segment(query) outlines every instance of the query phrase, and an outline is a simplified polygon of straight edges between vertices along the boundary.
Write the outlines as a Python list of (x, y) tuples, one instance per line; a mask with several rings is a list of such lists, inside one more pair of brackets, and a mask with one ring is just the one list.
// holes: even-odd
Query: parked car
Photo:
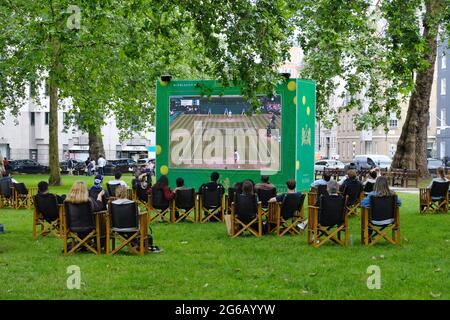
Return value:
[(49, 170), (48, 166), (44, 166), (33, 160), (27, 159), (23, 160), (10, 160), (9, 163), (10, 170), (13, 172), (22, 173), (32, 174), (41, 173), (47, 173)]
[(337, 160), (319, 160), (321, 161), (317, 161), (314, 166), (314, 170), (335, 169), (344, 169), (345, 165), (341, 161)]
[(136, 166), (136, 161), (129, 159), (126, 158), (124, 159), (108, 160), (104, 168), (104, 175), (113, 175), (117, 172), (127, 173), (128, 172), (132, 172), (134, 167)]
[(356, 155), (352, 162), (356, 164), (356, 169), (359, 170), (371, 169), (377, 167), (381, 168), (382, 169), (388, 169), (391, 167), (392, 159), (385, 155), (372, 155), (368, 154), (370, 155)]
[[(86, 168), (85, 162), (80, 160), (72, 159), (72, 160), (74, 163), (74, 168), (73, 166), (74, 174), (80, 175), (83, 175), (85, 171), (85, 166)], [(64, 160), (59, 163), (61, 171), (61, 173), (68, 173), (68, 160)]]
[(443, 161), (439, 160), (440, 159), (428, 158), (427, 161), (427, 167), (430, 174), (435, 175), (437, 174), (437, 170), (439, 167), (443, 167), (444, 165)]

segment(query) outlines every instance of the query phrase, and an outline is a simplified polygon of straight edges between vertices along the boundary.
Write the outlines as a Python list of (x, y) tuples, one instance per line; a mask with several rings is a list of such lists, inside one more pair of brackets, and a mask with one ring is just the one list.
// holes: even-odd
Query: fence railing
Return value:
[[(419, 183), (419, 175), (417, 170), (401, 169), (380, 169), (381, 175), (386, 176), (391, 186), (396, 186), (405, 187), (414, 186), (418, 189)], [(325, 169), (323, 170), (316, 170), (314, 178), (316, 180), (320, 177), (322, 177), (325, 172), (331, 175), (334, 180), (339, 181), (346, 175), (347, 171), (343, 169)], [(360, 170), (356, 170), (358, 178), (362, 183), (368, 175), (371, 169), (364, 169)]]

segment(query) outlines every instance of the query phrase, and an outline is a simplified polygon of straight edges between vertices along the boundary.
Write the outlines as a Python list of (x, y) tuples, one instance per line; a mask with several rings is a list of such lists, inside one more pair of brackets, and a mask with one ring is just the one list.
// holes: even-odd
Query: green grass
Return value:
[[(418, 195), (400, 194), (403, 204), (401, 209), (402, 245), (398, 246), (389, 245), (384, 242), (371, 248), (361, 246), (359, 218), (350, 218), (350, 233), (353, 244), (346, 248), (332, 244), (316, 249), (307, 245), (306, 236), (292, 237), (264, 236), (261, 240), (253, 237), (227, 238), (225, 224), (212, 223), (203, 225), (186, 224), (152, 224), (155, 243), (163, 248), (166, 252), (137, 257), (124, 252), (112, 257), (81, 253), (65, 258), (62, 253), (62, 240), (50, 236), (34, 241), (31, 234), (32, 222), (32, 210), (0, 209), (0, 223), (4, 224), (6, 233), (0, 236), (0, 299), (450, 299), (450, 261), (448, 253), (450, 242), (450, 214), (420, 216), (418, 212)], [(70, 290), (66, 288), (67, 268), (70, 264), (81, 267), (82, 286), (80, 290)], [(368, 276), (367, 269), (370, 265), (378, 265), (381, 269), (381, 290), (369, 290), (366, 285)], [(53, 192), (66, 193), (71, 184), (79, 177), (64, 177), (64, 187), (51, 188)], [(18, 176), (18, 180), (35, 186), (42, 176)]]

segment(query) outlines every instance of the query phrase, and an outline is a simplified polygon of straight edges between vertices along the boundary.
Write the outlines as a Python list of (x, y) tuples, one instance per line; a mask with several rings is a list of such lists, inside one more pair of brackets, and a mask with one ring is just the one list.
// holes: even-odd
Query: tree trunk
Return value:
[(58, 127), (58, 96), (57, 75), (60, 68), (59, 60), (60, 44), (56, 39), (52, 41), (54, 62), (52, 70), (49, 71), (50, 100), (49, 113), (49, 166), (50, 168), (49, 185), (61, 185), (61, 179), (59, 163), (59, 155), (58, 136), (59, 132)]
[(431, 91), (434, 78), (434, 73), (437, 50), (437, 42), (438, 24), (435, 22), (441, 6), (441, 0), (429, 0), (424, 2), (426, 3), (426, 12), (423, 24), (424, 30), (424, 37), (430, 49), (425, 53), (424, 58), (428, 63), (428, 68), (418, 73), (415, 82), (415, 89), (412, 93), (409, 103), (407, 114), (397, 146), (392, 165), (392, 168), (417, 169), (421, 177), (428, 177), (429, 173), (427, 167), (427, 129), (430, 118), (429, 110), (430, 104)]
[(102, 155), (106, 158), (103, 144), (102, 135), (100, 130), (90, 130), (88, 134), (89, 134), (89, 156), (96, 161), (97, 161), (100, 156), (101, 155)]

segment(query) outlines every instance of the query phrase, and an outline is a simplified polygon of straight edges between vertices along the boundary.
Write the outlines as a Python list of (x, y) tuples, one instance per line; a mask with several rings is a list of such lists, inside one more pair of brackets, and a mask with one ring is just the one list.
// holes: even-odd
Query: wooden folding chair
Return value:
[(447, 212), (449, 203), (448, 196), (448, 191), (450, 182), (438, 182), (434, 181), (432, 184), (430, 189), (426, 188), (419, 188), (420, 206), (420, 213), (430, 213)]
[[(345, 211), (345, 201), (343, 197), (339, 195), (322, 195), (319, 199), (319, 206), (308, 206), (308, 237), (307, 242), (317, 248), (318, 248), (328, 241), (332, 241), (337, 244), (346, 246), (348, 242), (348, 216)], [(344, 238), (343, 240), (340, 233), (344, 233)]]
[(298, 228), (299, 224), (304, 222), (303, 206), (306, 195), (302, 193), (299, 197), (297, 194), (291, 194), (287, 193), (282, 202), (271, 203), (268, 216), (267, 225), (268, 232), (275, 232), (278, 236), (282, 236), (288, 233), (294, 235), (299, 235), (303, 233), (302, 229)]
[(197, 207), (196, 194), (195, 189), (191, 188), (181, 189), (177, 190), (175, 196), (174, 201), (172, 201), (172, 206), (170, 219), (171, 223), (177, 223), (181, 221), (185, 221), (187, 220), (196, 223), (197, 221)]
[(358, 216), (359, 214), (358, 210), (361, 206), (361, 202), (364, 198), (364, 196), (363, 187), (361, 183), (358, 182), (356, 183), (344, 186), (343, 195), (344, 199), (346, 199), (346, 203), (345, 208), (346, 214), (350, 216)]
[[(38, 235), (41, 236), (44, 236), (52, 234), (59, 238), (63, 236), (63, 228), (64, 206), (59, 204), (58, 203), (56, 195), (51, 194), (45, 195), (38, 195), (33, 196), (34, 202), (33, 227), (33, 237), (36, 241)], [(38, 234), (37, 229), (40, 225), (40, 230)]]
[(266, 217), (269, 213), (269, 200), (277, 195), (277, 191), (275, 187), (271, 189), (257, 189), (257, 193), (259, 201), (261, 202), (262, 208), (262, 215)]
[[(373, 196), (370, 199), (370, 208), (365, 207), (361, 209), (361, 241), (363, 245), (373, 245), (383, 239), (392, 244), (400, 244), (400, 219), (399, 208), (397, 205), (397, 195), (387, 196), (383, 197)], [(390, 232), (392, 236), (388, 236)]]
[[(101, 253), (101, 245), (100, 241), (101, 233), (100, 227), (101, 223), (100, 221), (101, 215), (106, 213), (106, 211), (94, 212), (92, 206), (91, 202), (88, 202), (76, 204), (65, 201), (64, 206), (63, 241), (64, 239), (64, 255), (67, 256), (72, 254), (83, 247), (92, 252), (98, 255)], [(72, 238), (72, 247), (68, 249), (68, 240)], [(92, 239), (95, 243), (91, 243)]]
[[(236, 194), (235, 196), (235, 200), (232, 205), (231, 210), (231, 237), (234, 238), (242, 234), (246, 231), (255, 236), (259, 238), (262, 237), (262, 209), (261, 202), (258, 202), (255, 195), (251, 196)], [(258, 227), (255, 231), (255, 224)]]
[(22, 208), (29, 209), (32, 207), (33, 201), (33, 195), (37, 193), (35, 188), (27, 188), (24, 183), (15, 183), (13, 184), (14, 196), (14, 205), (15, 209), (20, 209)]
[[(106, 216), (106, 254), (111, 255), (115, 254), (125, 247), (128, 247), (129, 251), (137, 255), (144, 255), (148, 248), (148, 215), (145, 213), (140, 214), (137, 202), (132, 202), (117, 204), (111, 201), (108, 207), (108, 213)], [(120, 244), (117, 248), (116, 246), (116, 240), (119, 240)]]
[(213, 219), (220, 222), (224, 222), (224, 214), (225, 204), (224, 189), (220, 185), (214, 189), (209, 189), (207, 185), (203, 186), (199, 195), (199, 217), (200, 223), (204, 223), (209, 221)]
[(166, 217), (166, 215), (170, 215), (172, 205), (172, 201), (167, 200), (165, 199), (163, 190), (154, 188), (149, 196), (148, 207), (148, 224), (156, 221), (160, 218), (162, 222)]

